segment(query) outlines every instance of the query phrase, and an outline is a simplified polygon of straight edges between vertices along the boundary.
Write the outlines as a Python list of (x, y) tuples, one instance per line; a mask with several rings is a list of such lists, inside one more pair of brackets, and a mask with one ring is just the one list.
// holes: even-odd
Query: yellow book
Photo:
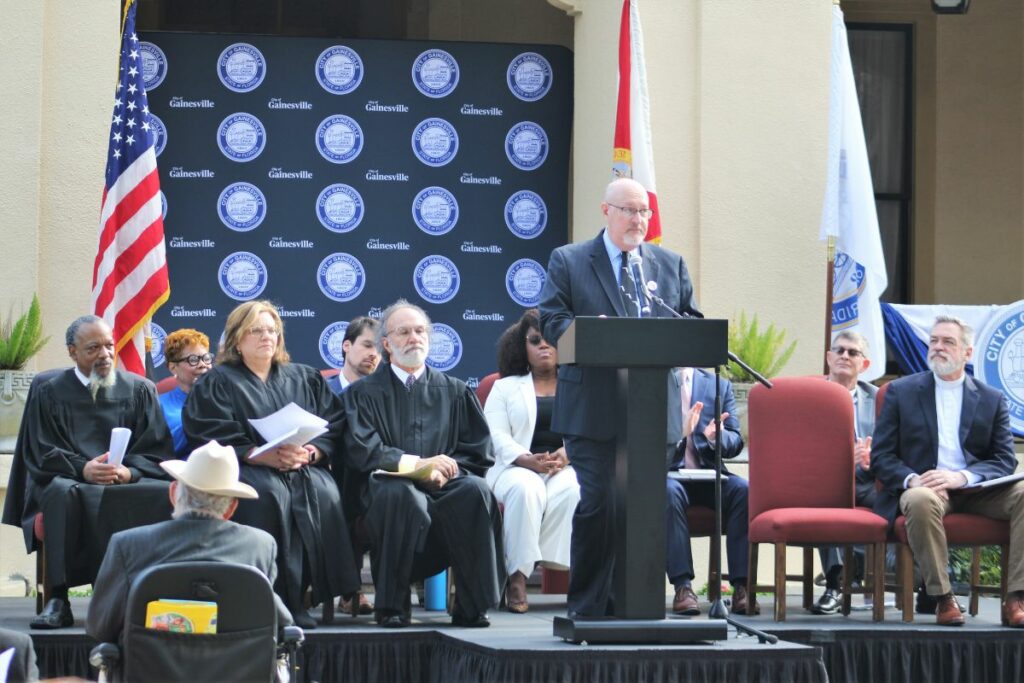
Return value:
[(181, 633), (204, 633), (213, 634), (217, 633), (217, 621), (218, 607), (215, 602), (165, 599), (151, 601), (147, 604), (146, 621), (146, 628)]

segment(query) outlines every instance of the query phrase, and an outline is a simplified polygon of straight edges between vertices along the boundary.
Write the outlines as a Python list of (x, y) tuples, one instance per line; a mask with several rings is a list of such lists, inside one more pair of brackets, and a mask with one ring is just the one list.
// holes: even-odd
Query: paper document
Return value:
[(111, 434), (109, 453), (107, 464), (117, 466), (121, 465), (129, 443), (132, 434), (132, 430), (127, 428), (118, 427), (112, 429)]
[(379, 474), (384, 476), (408, 479), (414, 481), (427, 481), (434, 469), (433, 464), (426, 464), (412, 471), (400, 473), (381, 470), (374, 471), (373, 474)]
[[(713, 481), (715, 478), (715, 470), (711, 469), (684, 469), (675, 470), (669, 471), (668, 476), (671, 479), (675, 479), (683, 481)], [(729, 475), (723, 473), (723, 479)]]
[(293, 402), (265, 418), (249, 419), (250, 423), (266, 441), (264, 445), (256, 449), (249, 455), (250, 460), (282, 444), (301, 446), (327, 431), (328, 421), (301, 408)]
[(0, 653), (0, 682), (4, 682), (7, 681), (8, 672), (15, 653), (15, 648), (12, 647)]
[(962, 487), (962, 490), (977, 490), (1012, 483), (1017, 481), (1024, 480), (1024, 471), (1017, 473), (979, 482), (973, 485)]

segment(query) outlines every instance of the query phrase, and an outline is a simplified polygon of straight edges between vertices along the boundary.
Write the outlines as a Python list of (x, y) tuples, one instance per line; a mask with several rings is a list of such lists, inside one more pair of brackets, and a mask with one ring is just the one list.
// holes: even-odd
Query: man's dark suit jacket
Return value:
[[(129, 590), (136, 576), (145, 569), (159, 564), (194, 561), (213, 561), (237, 563), (252, 566), (264, 573), (273, 586), (276, 576), (276, 542), (270, 534), (262, 530), (221, 519), (204, 518), (197, 515), (186, 515), (176, 519), (119, 532), (112, 536), (97, 578), (86, 621), (86, 632), (99, 642), (117, 642), (123, 629)], [(291, 615), (275, 594), (279, 627), (293, 624)]]
[[(911, 474), (921, 474), (936, 467), (938, 454), (938, 432), (935, 397), (935, 378), (930, 370), (895, 380), (888, 385), (879, 419), (875, 427), (871, 453), (872, 469), (885, 488), (877, 495), (874, 511), (892, 523), (898, 515), (898, 501), (904, 490), (904, 481)], [(1012, 474), (1016, 465), (1006, 399), (1001, 392), (967, 375), (964, 382), (959, 435), (968, 470), (985, 480)]]
[[(562, 246), (552, 252), (539, 307), (544, 339), (555, 345), (574, 318), (580, 316), (626, 317), (630, 315), (624, 307), (601, 232), (590, 241)], [(618, 419), (614, 398), (616, 387), (616, 370), (612, 368), (585, 368), (562, 364), (558, 370), (558, 382), (552, 426), (554, 432), (600, 440), (612, 439), (616, 434)], [(655, 293), (678, 312), (699, 316), (691, 282), (683, 257), (646, 242), (641, 248), (644, 274), (648, 282), (656, 282)], [(671, 317), (656, 304), (652, 306), (652, 317)]]
[[(694, 446), (701, 469), (715, 469), (715, 445), (704, 436), (704, 429), (714, 420), (715, 382), (714, 375), (704, 370), (694, 369), (690, 400), (691, 407), (697, 400), (703, 403), (700, 419), (690, 438), (694, 440)], [(668, 422), (667, 457), (669, 469), (678, 469), (684, 466), (686, 441), (682, 439), (681, 378), (679, 369), (674, 369), (668, 379)], [(730, 415), (722, 422), (722, 459), (733, 458), (741, 453), (744, 445), (736, 415), (735, 399), (732, 384), (727, 380), (721, 378), (719, 382), (722, 399), (722, 412)], [(723, 462), (722, 471), (724, 475), (729, 473)]]

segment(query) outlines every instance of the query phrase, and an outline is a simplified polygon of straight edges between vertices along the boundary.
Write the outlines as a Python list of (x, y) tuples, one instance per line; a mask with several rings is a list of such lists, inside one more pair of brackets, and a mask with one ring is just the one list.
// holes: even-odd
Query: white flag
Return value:
[(819, 238), (836, 237), (835, 272), (833, 286), (832, 334), (847, 330), (859, 332), (869, 341), (872, 364), (861, 377), (868, 381), (884, 375), (886, 360), (885, 338), (879, 298), (888, 285), (871, 176), (842, 10), (833, 5), (827, 182)]

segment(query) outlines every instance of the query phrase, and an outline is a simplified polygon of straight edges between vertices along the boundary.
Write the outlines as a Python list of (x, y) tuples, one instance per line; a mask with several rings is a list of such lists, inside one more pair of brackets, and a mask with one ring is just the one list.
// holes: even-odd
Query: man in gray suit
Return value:
[[(875, 422), (875, 399), (879, 388), (858, 378), (870, 365), (868, 341), (861, 334), (844, 330), (836, 335), (826, 356), (829, 373), (826, 380), (842, 385), (850, 391), (854, 406), (855, 421), (856, 501), (857, 506), (872, 507), (876, 498), (875, 477), (870, 470), (870, 451)], [(841, 548), (833, 546), (819, 548), (825, 579), (826, 590), (810, 610), (816, 614), (836, 614), (841, 607), (840, 583), (843, 565)], [(864, 562), (864, 548), (858, 545), (855, 549), (856, 578), (862, 578)]]
[[(555, 345), (576, 316), (636, 317), (641, 314), (657, 317), (671, 317), (657, 305), (643, 312), (637, 301), (637, 290), (653, 291), (677, 312), (699, 316), (687, 267), (680, 256), (644, 241), (653, 212), (646, 188), (629, 178), (620, 178), (608, 184), (601, 207), (607, 228), (587, 242), (565, 245), (552, 252), (539, 307), (543, 337)], [(573, 518), (568, 608), (570, 616), (600, 617), (609, 614), (611, 585), (614, 565), (614, 518), (613, 485), (617, 417), (615, 400), (617, 370), (613, 368), (585, 368), (564, 364), (558, 368), (558, 381), (551, 430), (564, 435), (566, 450), (581, 486), (581, 498)], [(641, 257), (646, 282), (634, 283), (627, 261), (633, 253)]]
[[(239, 465), (233, 449), (211, 442), (192, 452), (187, 461), (177, 460), (162, 461), (161, 466), (176, 480), (170, 484), (170, 498), (175, 510), (171, 520), (120, 532), (112, 536), (96, 580), (86, 622), (86, 632), (99, 642), (117, 642), (123, 629), (128, 593), (135, 578), (143, 569), (160, 564), (193, 561), (216, 561), (250, 565), (262, 571), (273, 585), (276, 573), (276, 543), (271, 535), (262, 530), (229, 522), (237, 507), (239, 498), (254, 499), (259, 496), (253, 487), (238, 481)], [(275, 594), (279, 627), (293, 623), (290, 613)]]

